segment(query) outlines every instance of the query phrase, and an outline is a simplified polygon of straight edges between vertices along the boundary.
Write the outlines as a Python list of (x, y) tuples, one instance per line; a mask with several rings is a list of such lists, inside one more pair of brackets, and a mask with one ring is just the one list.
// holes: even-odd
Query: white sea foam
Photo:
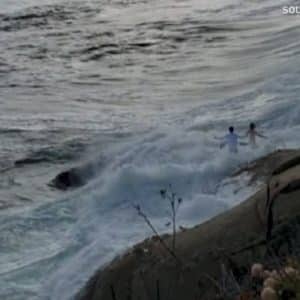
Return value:
[[(11, 192), (16, 194), (28, 196), (32, 192), (36, 199), (24, 209), (13, 209), (8, 213), (0, 212), (0, 298), (12, 300), (23, 299), (71, 299), (95, 271), (132, 245), (152, 234), (131, 206), (138, 203), (161, 232), (167, 232), (168, 206), (158, 192), (170, 184), (183, 200), (178, 217), (179, 225), (193, 226), (229, 208), (250, 196), (258, 186), (247, 186), (247, 173), (235, 179), (229, 176), (241, 166), (254, 159), (279, 148), (299, 147), (300, 134), (299, 75), (299, 41), (294, 37), (299, 35), (300, 28), (295, 18), (281, 16), (281, 1), (193, 1), (179, 3), (154, 1), (125, 5), (119, 1), (103, 4), (98, 12), (99, 1), (89, 1), (91, 11), (69, 4), (62, 10), (63, 3), (51, 10), (49, 21), (55, 28), (35, 28), (35, 22), (24, 23), (30, 29), (19, 32), (18, 20), (11, 24), (18, 35), (1, 35), (1, 46), (8, 44), (6, 60), (12, 67), (3, 84), (17, 82), (19, 87), (3, 89), (2, 101), (4, 114), (0, 116), (1, 127), (20, 130), (4, 136), (10, 143), (1, 147), (6, 154), (14, 151), (25, 152), (37, 135), (42, 146), (48, 138), (50, 144), (70, 135), (89, 137), (98, 133), (97, 138), (82, 156), (82, 161), (104, 159), (106, 163), (86, 186), (49, 200), (53, 194), (43, 198), (44, 190), (34, 180), (44, 182), (47, 173), (53, 173), (57, 165), (53, 164), (39, 168), (14, 170), (15, 174), (27, 171), (18, 185), (11, 187)], [(219, 141), (214, 138), (227, 134), (227, 126), (234, 125), (239, 134), (244, 135), (250, 121), (254, 121), (269, 139), (259, 141), (259, 147), (253, 151), (246, 146), (241, 146), (237, 155), (230, 154), (226, 149), (219, 149)], [(27, 85), (36, 70), (31, 58), (45, 48), (47, 56), (39, 61), (38, 77), (44, 85), (38, 90)], [(34, 50), (15, 62), (17, 55), (24, 45), (24, 36), (32, 42)], [(103, 40), (114, 47), (109, 54), (103, 50)], [(67, 25), (60, 17), (62, 13), (72, 14)], [(39, 8), (46, 16), (50, 8)], [(24, 67), (19, 73), (13, 70), (19, 65)], [(52, 133), (43, 138), (48, 129)], [(15, 101), (7, 101), (12, 95)]]

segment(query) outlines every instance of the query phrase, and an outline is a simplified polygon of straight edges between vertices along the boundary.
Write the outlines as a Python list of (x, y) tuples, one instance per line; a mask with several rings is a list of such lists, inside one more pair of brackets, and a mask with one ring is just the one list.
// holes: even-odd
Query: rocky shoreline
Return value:
[[(255, 194), (247, 200), (230, 210), (215, 217), (208, 221), (193, 228), (185, 230), (177, 234), (176, 259), (167, 253), (159, 240), (155, 237), (148, 239), (133, 247), (123, 256), (114, 260), (107, 266), (96, 273), (76, 297), (77, 300), (137, 300), (170, 299), (174, 300), (215, 299), (219, 276), (224, 269), (229, 270), (237, 280), (241, 280), (248, 274), (251, 264), (256, 261), (271, 263), (272, 257), (282, 258), (297, 253), (300, 240), (300, 150), (279, 150), (251, 163), (240, 172), (249, 172), (254, 180), (260, 179), (265, 182)], [(166, 244), (171, 245), (171, 235), (163, 235), (163, 239)]]

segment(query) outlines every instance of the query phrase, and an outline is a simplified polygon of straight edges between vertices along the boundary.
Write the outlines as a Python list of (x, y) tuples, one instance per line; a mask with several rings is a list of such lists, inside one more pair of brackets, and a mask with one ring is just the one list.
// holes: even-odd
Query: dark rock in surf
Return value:
[(50, 182), (50, 186), (54, 187), (58, 189), (65, 190), (70, 188), (79, 187), (85, 184), (86, 182), (81, 175), (79, 169), (75, 168), (72, 168), (72, 169), (62, 172), (59, 174)]
[(77, 188), (86, 184), (93, 178), (95, 177), (98, 171), (99, 170), (103, 167), (103, 163), (101, 161), (97, 162), (88, 163), (82, 166), (76, 167), (74, 167), (68, 170), (62, 172), (57, 175), (49, 184), (51, 186), (61, 190), (65, 190), (73, 188)]

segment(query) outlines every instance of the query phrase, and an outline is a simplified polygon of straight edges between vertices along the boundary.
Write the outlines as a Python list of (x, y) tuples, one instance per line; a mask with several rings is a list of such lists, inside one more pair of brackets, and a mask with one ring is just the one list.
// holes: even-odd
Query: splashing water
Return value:
[[(179, 224), (191, 227), (229, 208), (248, 197), (255, 187), (243, 187), (244, 178), (227, 185), (222, 185), (238, 167), (257, 157), (279, 148), (299, 147), (300, 128), (299, 81), (299, 37), (300, 27), (296, 17), (282, 15), (282, 7), (289, 1), (240, 1), (236, 0), (216, 1), (106, 1), (100, 0), (80, 2), (42, 1), (1, 1), (0, 30), (0, 64), (1, 108), (0, 121), (2, 137), (0, 152), (5, 172), (1, 181), (0, 203), (11, 208), (0, 211), (0, 299), (71, 299), (95, 271), (136, 242), (151, 234), (132, 208), (132, 203), (139, 203), (162, 232), (166, 230), (167, 206), (158, 195), (160, 189), (172, 184), (184, 201), (179, 214)], [(84, 187), (64, 193), (53, 190), (46, 185), (60, 170), (81, 162), (105, 160), (96, 176)], [(269, 138), (260, 142), (260, 146), (255, 152), (243, 146), (235, 157), (220, 149), (214, 137), (225, 135), (228, 126), (233, 125), (240, 134), (244, 134), (250, 121), (255, 121)], [(13, 162), (25, 156), (31, 158), (30, 163), (16, 168)]]

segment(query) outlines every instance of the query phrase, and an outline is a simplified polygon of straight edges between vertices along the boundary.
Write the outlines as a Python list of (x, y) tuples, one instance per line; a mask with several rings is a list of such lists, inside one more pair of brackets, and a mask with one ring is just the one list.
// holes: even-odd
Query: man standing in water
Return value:
[(267, 137), (263, 135), (256, 130), (256, 126), (255, 123), (250, 123), (249, 128), (246, 134), (246, 137), (249, 137), (249, 143), (252, 148), (253, 148), (257, 147), (256, 140), (256, 136), (263, 138), (267, 138)]
[(222, 148), (227, 145), (230, 152), (235, 153), (239, 152), (238, 151), (238, 140), (239, 136), (238, 135), (234, 133), (234, 127), (232, 126), (230, 126), (228, 130), (229, 130), (229, 132), (223, 139), (223, 140), (220, 145), (220, 148)]

